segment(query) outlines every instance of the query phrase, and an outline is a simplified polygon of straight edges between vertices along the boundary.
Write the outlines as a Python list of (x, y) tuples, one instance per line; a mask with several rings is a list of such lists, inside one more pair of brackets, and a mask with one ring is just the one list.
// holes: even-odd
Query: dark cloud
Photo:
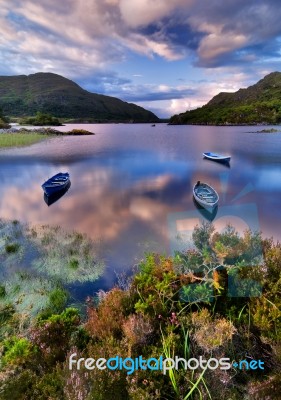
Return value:
[[(252, 60), (261, 58), (276, 56), (280, 50), (280, 43), (275, 39), (281, 35), (281, 27), (280, 23), (281, 13), (280, 1), (256, 1), (228, 0), (223, 2), (217, 0), (205, 4), (204, 10), (200, 8), (200, 2), (196, 3), (194, 10), (195, 14), (190, 17), (189, 22), (192, 24), (194, 31), (201, 30), (206, 33), (201, 44), (206, 43), (204, 56), (198, 51), (196, 65), (207, 68), (228, 65), (236, 65), (240, 63), (246, 63), (248, 58), (243, 56), (247, 53), (252, 55)], [(217, 35), (219, 47), (219, 39), (223, 37), (229, 38), (225, 40), (224, 47), (221, 52), (217, 52), (208, 51), (208, 43), (210, 47), (214, 44), (209, 40), (212, 35)], [(232, 42), (236, 37), (241, 37), (241, 42), (234, 46)], [(213, 27), (207, 26), (213, 23)]]
[(237, 67), (244, 68), (250, 68), (249, 64), (253, 63), (257, 65), (261, 63), (264, 60), (275, 58), (280, 58), (280, 43), (275, 39), (270, 42), (265, 42), (243, 47), (238, 49), (234, 51), (230, 51), (215, 57), (211, 57), (207, 59), (202, 59), (198, 58), (195, 63), (196, 66), (204, 68), (215, 68), (227, 66)]
[(122, 93), (123, 100), (134, 102), (145, 101), (159, 101), (175, 99), (182, 99), (190, 96), (194, 96), (196, 92), (191, 89), (178, 89), (170, 88), (166, 91), (160, 91), (156, 89), (153, 91), (145, 91), (145, 88), (142, 87), (137, 91), (133, 93)]
[(200, 41), (204, 35), (203, 33), (194, 31), (190, 26), (186, 20), (186, 17), (182, 18), (177, 18), (175, 16), (171, 17), (166, 17), (161, 20), (140, 29), (138, 32), (156, 41), (165, 42), (170, 45), (175, 47), (182, 51), (186, 49), (196, 50), (198, 48)]

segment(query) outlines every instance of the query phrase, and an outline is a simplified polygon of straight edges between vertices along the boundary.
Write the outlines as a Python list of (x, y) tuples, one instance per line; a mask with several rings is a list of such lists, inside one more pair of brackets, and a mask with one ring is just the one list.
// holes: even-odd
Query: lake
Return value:
[[(209, 182), (221, 196), (217, 214), (211, 218), (218, 231), (230, 221), (241, 232), (248, 228), (261, 230), (264, 237), (272, 236), (277, 240), (281, 240), (281, 204), (281, 133), (253, 133), (265, 127), (170, 126), (158, 123), (154, 128), (148, 124), (70, 124), (57, 129), (65, 131), (80, 127), (95, 132), (95, 136), (61, 137), (52, 138), (29, 147), (0, 150), (0, 217), (7, 219), (16, 219), (34, 224), (50, 224), (59, 225), (67, 230), (77, 230), (102, 243), (103, 254), (107, 267), (104, 275), (97, 283), (82, 286), (76, 285), (73, 289), (79, 298), (92, 293), (99, 287), (109, 289), (116, 279), (116, 272), (129, 271), (143, 256), (146, 251), (159, 251), (168, 254), (179, 248), (185, 248), (189, 240), (193, 226), (207, 217), (194, 203), (191, 190), (197, 180)], [(41, 184), (49, 177), (61, 171), (69, 171), (71, 178), (71, 187), (63, 197), (49, 207), (44, 202)], [(202, 154), (205, 150), (232, 155), (230, 167), (203, 159)]]

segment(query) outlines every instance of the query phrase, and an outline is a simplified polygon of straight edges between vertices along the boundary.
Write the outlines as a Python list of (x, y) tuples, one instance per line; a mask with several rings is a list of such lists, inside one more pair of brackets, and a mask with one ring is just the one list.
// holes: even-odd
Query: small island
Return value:
[(260, 131), (255, 132), (257, 133), (275, 133), (280, 132), (279, 130), (272, 128), (270, 129), (264, 129)]
[(274, 128), (270, 128), (268, 129), (264, 129), (256, 131), (251, 131), (246, 133), (277, 133), (281, 131)]
[(34, 117), (25, 117), (20, 120), (20, 125), (24, 125), (41, 126), (61, 126), (62, 124), (59, 120), (59, 119), (55, 117), (48, 113), (45, 113), (38, 111)]

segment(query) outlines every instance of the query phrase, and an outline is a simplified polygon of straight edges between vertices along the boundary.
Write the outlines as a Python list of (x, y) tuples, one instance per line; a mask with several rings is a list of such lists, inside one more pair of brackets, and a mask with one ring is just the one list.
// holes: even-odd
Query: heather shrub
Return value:
[(129, 348), (129, 356), (131, 356), (131, 351), (132, 347), (136, 347), (141, 348), (141, 347), (149, 344), (151, 340), (152, 334), (154, 331), (151, 321), (145, 316), (138, 314), (133, 314), (128, 317), (123, 324), (122, 329)]
[(67, 352), (70, 346), (71, 335), (77, 330), (80, 323), (80, 318), (77, 309), (72, 308), (68, 308), (60, 314), (56, 314), (52, 315), (46, 319), (39, 318), (36, 326), (31, 331), (30, 335), (32, 343), (33, 343), (38, 347), (42, 361), (48, 365), (54, 365), (59, 361), (64, 361)]
[[(107, 370), (109, 369), (101, 370), (96, 368), (90, 371), (88, 382), (90, 389), (88, 398), (92, 400), (117, 399), (116, 400), (129, 399), (128, 395), (127, 374), (125, 370)], [(122, 341), (116, 340), (113, 336), (105, 338), (101, 341), (90, 342), (87, 347), (87, 353), (82, 356), (87, 357), (92, 357), (96, 359), (100, 358), (104, 358), (108, 359), (112, 357), (118, 356), (124, 359), (128, 356), (127, 346)]]
[(63, 390), (64, 396), (66, 400), (79, 399), (83, 400), (90, 397), (87, 397), (90, 391), (90, 377), (91, 371), (87, 371), (83, 366), (80, 370), (74, 368), (71, 370), (69, 369), (68, 362), (70, 355), (76, 353), (78, 358), (84, 357), (83, 355), (76, 346), (72, 346), (67, 355), (63, 370), (64, 374), (63, 373), (64, 379)]
[(145, 259), (140, 265), (140, 271), (134, 278), (132, 282), (132, 289), (138, 292), (138, 300), (135, 304), (135, 309), (137, 312), (146, 314), (154, 317), (159, 315), (164, 316), (168, 316), (173, 307), (177, 307), (178, 299), (177, 291), (179, 287), (179, 279), (174, 270), (172, 259), (154, 254), (148, 254)]
[(211, 353), (215, 350), (222, 346), (226, 347), (226, 346), (232, 338), (236, 330), (231, 321), (224, 318), (211, 318), (210, 314), (207, 309), (203, 309), (198, 312), (192, 313), (192, 321), (194, 329), (192, 336), (196, 342), (198, 347), (205, 351), (203, 352)]
[(17, 370), (13, 371), (9, 374), (6, 374), (6, 376), (0, 375), (0, 390), (1, 400), (35, 400), (33, 393), (34, 385), (37, 381), (37, 377), (36, 373), (29, 369), (23, 370)]
[[(43, 374), (42, 376), (37, 376), (34, 382), (32, 390), (29, 396), (30, 396), (28, 400), (64, 400), (63, 386), (64, 378), (62, 369), (57, 365), (52, 372)], [(77, 399), (74, 396), (73, 399)]]
[(114, 288), (106, 294), (97, 308), (91, 307), (88, 308), (88, 319), (85, 325), (86, 330), (89, 332), (91, 336), (100, 339), (105, 339), (112, 336), (117, 338), (121, 338), (122, 334), (122, 325), (124, 321), (124, 313), (123, 302), (126, 296), (125, 292), (117, 288)]

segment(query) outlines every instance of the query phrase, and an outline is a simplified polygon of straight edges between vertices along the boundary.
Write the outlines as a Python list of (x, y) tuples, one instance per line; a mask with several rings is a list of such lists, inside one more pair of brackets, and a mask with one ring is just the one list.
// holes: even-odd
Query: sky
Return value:
[(163, 118), (201, 106), (221, 91), (233, 92), (253, 84), (270, 72), (281, 70), (281, 13), (280, 0), (60, 0), (0, 0), (0, 75), (27, 75), (39, 72), (52, 72), (73, 80), (86, 90), (111, 96), (140, 105)]

